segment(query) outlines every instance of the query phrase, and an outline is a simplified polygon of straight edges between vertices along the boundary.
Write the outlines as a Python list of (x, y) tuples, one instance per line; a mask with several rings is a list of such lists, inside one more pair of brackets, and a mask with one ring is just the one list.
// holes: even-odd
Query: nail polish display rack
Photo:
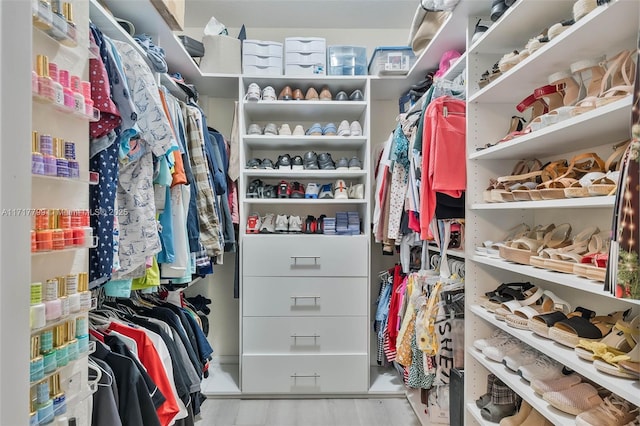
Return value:
[[(487, 375), (492, 372), (555, 425), (575, 425), (575, 418), (551, 407), (518, 376), (499, 363), (491, 361), (473, 347), (473, 340), (488, 337), (497, 328), (546, 354), (590, 380), (636, 405), (640, 405), (637, 381), (610, 376), (595, 369), (592, 364), (578, 358), (572, 349), (538, 337), (528, 330), (515, 329), (498, 320), (480, 305), (485, 293), (495, 289), (500, 283), (526, 281), (553, 292), (573, 306), (585, 306), (603, 316), (613, 311), (633, 308), (633, 315), (640, 314), (638, 301), (615, 298), (603, 290), (602, 283), (568, 274), (559, 273), (475, 254), (473, 250), (487, 240), (494, 241), (520, 222), (532, 225), (572, 223), (574, 235), (592, 224), (604, 231), (611, 228), (614, 197), (597, 197), (517, 202), (485, 203), (482, 195), (490, 178), (507, 175), (517, 160), (539, 158), (543, 163), (561, 158), (569, 159), (582, 152), (597, 152), (602, 159), (608, 157), (614, 144), (630, 137), (631, 96), (547, 127), (479, 151), (475, 149), (497, 141), (506, 134), (510, 117), (515, 114), (515, 106), (536, 88), (548, 84), (548, 75), (570, 68), (570, 63), (603, 55), (611, 56), (624, 48), (633, 49), (636, 42), (640, 4), (632, 1), (615, 1), (598, 7), (509, 70), (482, 88), (477, 85), (482, 73), (496, 63), (504, 53), (522, 48), (541, 29), (572, 15), (573, 1), (545, 3), (545, 8), (536, 0), (519, 0), (474, 43), (468, 47), (467, 64), (468, 97), (467, 124), (468, 181), (466, 220), (466, 281), (465, 346), (468, 350), (465, 361), (465, 424), (487, 424), (473, 402), (486, 392)], [(468, 29), (473, 26), (481, 16), (469, 16)], [(608, 37), (599, 36), (604, 28)]]

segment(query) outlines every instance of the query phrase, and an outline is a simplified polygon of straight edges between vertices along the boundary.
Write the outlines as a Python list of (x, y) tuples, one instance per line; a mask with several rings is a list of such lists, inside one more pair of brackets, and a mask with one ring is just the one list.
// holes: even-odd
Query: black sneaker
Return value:
[(316, 233), (319, 234), (323, 234), (324, 232), (324, 219), (326, 216), (325, 214), (321, 214), (318, 218), (316, 222)]
[(264, 159), (263, 159), (259, 167), (261, 169), (274, 169), (274, 167), (273, 163), (270, 159), (266, 158)]
[(314, 216), (312, 215), (308, 215), (304, 222), (302, 232), (306, 234), (312, 234), (316, 233), (317, 227), (317, 222)]
[(246, 196), (248, 198), (261, 198), (262, 193), (263, 189), (263, 182), (259, 179), (253, 179), (249, 184), (247, 189)]
[(272, 199), (277, 198), (277, 190), (275, 186), (274, 185), (270, 185), (266, 184), (268, 185), (264, 185), (262, 192), (263, 196), (260, 198), (270, 198)]
[(305, 189), (304, 185), (298, 182), (292, 182), (290, 192), (290, 198), (305, 198)]
[(278, 184), (277, 191), (277, 197), (280, 198), (289, 198), (291, 194), (291, 187), (287, 182), (283, 180)]
[(291, 159), (289, 155), (290, 154), (279, 155), (277, 162), (276, 163), (276, 168), (279, 169), (291, 169)]
[(261, 164), (261, 160), (257, 158), (253, 158), (249, 160), (248, 159), (246, 166), (247, 169), (256, 169), (260, 168)]
[(292, 169), (295, 170), (304, 170), (304, 163), (302, 157), (298, 155), (295, 155), (291, 161)]
[(332, 156), (328, 153), (323, 153), (318, 156), (318, 163), (320, 170), (335, 170), (335, 164), (331, 157)]
[(305, 170), (318, 170), (319, 168), (317, 155), (314, 151), (310, 151), (304, 154), (304, 156), (303, 165)]

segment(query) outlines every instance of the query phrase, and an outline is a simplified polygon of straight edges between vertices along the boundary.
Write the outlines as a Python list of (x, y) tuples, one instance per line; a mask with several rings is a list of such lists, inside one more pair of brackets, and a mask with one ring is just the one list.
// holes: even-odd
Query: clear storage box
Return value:
[(327, 56), (328, 60), (328, 75), (367, 75), (367, 61), (366, 48), (357, 46), (334, 45), (328, 47), (328, 52)]
[(368, 69), (370, 75), (402, 75), (407, 73), (415, 63), (416, 59), (411, 47), (407, 46), (385, 46), (376, 48), (372, 56)]

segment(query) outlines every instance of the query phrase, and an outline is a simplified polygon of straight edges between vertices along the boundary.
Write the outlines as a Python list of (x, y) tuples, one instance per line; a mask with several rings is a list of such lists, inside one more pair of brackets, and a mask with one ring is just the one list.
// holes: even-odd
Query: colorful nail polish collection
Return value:
[(57, 109), (83, 117), (90, 119), (97, 119), (93, 101), (91, 99), (91, 83), (88, 81), (82, 81), (79, 76), (71, 75), (68, 70), (58, 68), (57, 64), (50, 62), (46, 55), (37, 55), (36, 60), (36, 70), (32, 72), (32, 93), (37, 100), (47, 103), (52, 103)]
[[(31, 284), (30, 311), (31, 315), (30, 322), (31, 329), (37, 329), (44, 328), (48, 323), (62, 319), (79, 312), (88, 312), (91, 308), (92, 297), (89, 289), (88, 274), (85, 272), (77, 274), (71, 274), (45, 280), (44, 284), (37, 282)], [(79, 336), (84, 336), (88, 334), (88, 326), (85, 319), (74, 325), (73, 331), (79, 330)], [(42, 338), (43, 344), (49, 340), (44, 334)]]
[(36, 131), (32, 131), (32, 174), (79, 179), (80, 175), (80, 170), (79, 163), (76, 158), (75, 142), (66, 141), (61, 138), (53, 138), (49, 135), (45, 134), (39, 135)]
[(77, 46), (77, 35), (76, 26), (73, 20), (72, 4), (55, 0), (51, 1), (47, 0), (34, 0), (32, 3), (32, 11), (33, 25), (42, 30), (51, 37), (64, 45), (73, 47)]

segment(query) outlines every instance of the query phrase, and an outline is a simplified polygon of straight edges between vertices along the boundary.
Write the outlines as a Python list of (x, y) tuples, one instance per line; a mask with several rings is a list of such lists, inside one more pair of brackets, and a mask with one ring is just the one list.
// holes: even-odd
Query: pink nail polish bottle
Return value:
[(91, 83), (88, 81), (81, 81), (82, 92), (84, 97), (85, 103), (85, 111), (87, 116), (93, 116), (93, 112), (94, 104), (91, 97)]
[(44, 55), (37, 55), (37, 63), (38, 85), (38, 95), (42, 98), (50, 102), (54, 102), (55, 101), (51, 78), (50, 79), (49, 74), (48, 57)]
[(49, 62), (49, 75), (51, 79), (52, 83), (51, 83), (54, 94), (54, 105), (65, 108), (64, 99), (64, 93), (62, 85), (59, 82), (59, 74), (57, 64), (53, 63), (54, 62)]
[(85, 105), (85, 101), (84, 97), (82, 93), (81, 81), (79, 77), (74, 75), (75, 76), (71, 76), (70, 82), (70, 86), (73, 93), (74, 99), (74, 110), (76, 113), (84, 115), (86, 110)]
[(75, 101), (73, 92), (71, 88), (70, 89), (69, 72), (66, 70), (59, 70), (59, 80), (62, 85), (64, 93), (64, 106), (72, 111), (76, 110), (75, 109)]

